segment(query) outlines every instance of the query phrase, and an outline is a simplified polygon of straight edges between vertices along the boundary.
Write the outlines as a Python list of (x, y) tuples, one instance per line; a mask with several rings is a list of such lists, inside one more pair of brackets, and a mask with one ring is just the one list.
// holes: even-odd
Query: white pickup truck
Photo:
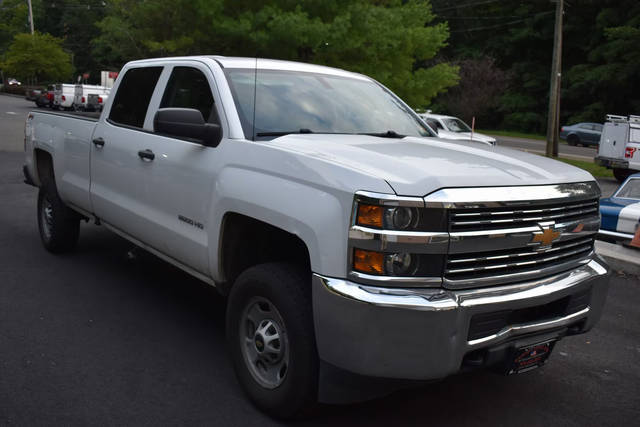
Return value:
[(411, 109), (386, 88), (366, 76), (326, 67), (273, 60), (203, 56), (141, 60), (125, 64), (100, 117), (39, 111), (29, 113), (25, 130), (26, 181), (39, 187), (38, 218), (41, 240), (53, 254), (73, 249), (79, 236), (79, 221), (89, 218), (215, 287), (228, 297), (226, 329), (236, 375), (251, 400), (273, 416), (290, 417), (318, 401), (337, 402), (366, 398), (421, 380), (434, 380), (469, 369), (492, 368), (515, 374), (543, 365), (558, 339), (590, 330), (601, 316), (608, 288), (609, 268), (594, 252), (594, 237), (599, 228), (599, 187), (588, 172), (545, 158), (504, 148), (437, 139)]

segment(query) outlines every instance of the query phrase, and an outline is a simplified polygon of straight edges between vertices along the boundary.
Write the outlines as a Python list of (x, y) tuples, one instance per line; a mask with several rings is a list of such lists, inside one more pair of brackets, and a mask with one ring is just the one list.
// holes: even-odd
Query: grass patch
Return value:
[(542, 135), (525, 133), (521, 132), (512, 131), (494, 130), (483, 130), (477, 129), (476, 131), (480, 133), (498, 136), (512, 137), (532, 139), (539, 140), (546, 140), (546, 136)]
[(613, 177), (613, 171), (602, 166), (597, 165), (592, 162), (577, 160), (562, 158), (557, 158), (557, 160), (567, 163), (585, 170), (592, 174), (595, 177)]

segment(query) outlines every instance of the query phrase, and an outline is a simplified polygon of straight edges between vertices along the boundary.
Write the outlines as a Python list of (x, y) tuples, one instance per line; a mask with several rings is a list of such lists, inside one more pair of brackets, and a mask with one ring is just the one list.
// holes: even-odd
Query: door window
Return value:
[(157, 82), (162, 71), (163, 67), (144, 67), (130, 69), (126, 72), (117, 90), (110, 112), (109, 119), (115, 123), (140, 128), (144, 127), (143, 126), (150, 100), (152, 96)]
[(210, 123), (219, 123), (218, 117), (214, 105), (214, 99), (208, 82), (206, 77), (200, 70), (190, 67), (175, 67), (172, 72), (159, 108), (190, 108), (199, 110), (202, 114), (204, 120)]

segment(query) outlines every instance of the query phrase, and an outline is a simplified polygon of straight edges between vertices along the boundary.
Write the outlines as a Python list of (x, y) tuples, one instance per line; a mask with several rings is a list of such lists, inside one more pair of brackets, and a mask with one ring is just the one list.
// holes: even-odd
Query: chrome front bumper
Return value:
[[(419, 380), (438, 379), (459, 371), (465, 355), (480, 349), (496, 347), (519, 337), (541, 335), (555, 332), (559, 338), (571, 327), (572, 333), (587, 332), (600, 318), (608, 289), (609, 267), (597, 256), (587, 264), (573, 270), (542, 279), (506, 286), (467, 290), (384, 288), (360, 284), (345, 280), (313, 275), (313, 308), (317, 344), (320, 358), (327, 363), (357, 374), (376, 377)], [(589, 305), (582, 310), (560, 317), (544, 318), (533, 322), (509, 325), (489, 336), (468, 340), (472, 316), (479, 314), (541, 306), (585, 291), (591, 288)]]

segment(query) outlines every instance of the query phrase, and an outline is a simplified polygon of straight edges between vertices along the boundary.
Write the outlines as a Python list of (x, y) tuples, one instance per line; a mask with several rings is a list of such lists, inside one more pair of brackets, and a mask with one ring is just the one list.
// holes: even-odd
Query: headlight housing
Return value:
[(441, 284), (446, 252), (448, 247), (447, 214), (445, 210), (440, 208), (426, 208), (422, 198), (405, 197), (361, 192), (357, 192), (355, 198), (349, 238), (350, 261), (349, 266), (349, 275), (352, 279), (362, 282), (387, 286), (432, 286)]

